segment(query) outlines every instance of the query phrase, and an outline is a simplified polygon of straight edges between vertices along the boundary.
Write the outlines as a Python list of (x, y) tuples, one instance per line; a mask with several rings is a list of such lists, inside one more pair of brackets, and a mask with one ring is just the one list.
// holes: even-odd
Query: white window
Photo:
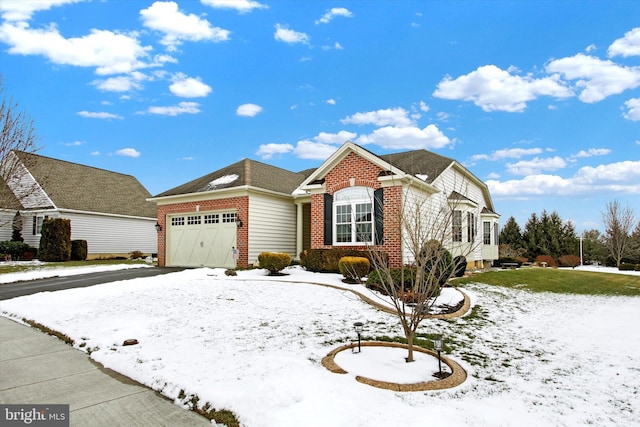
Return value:
[(236, 222), (236, 213), (223, 213), (222, 216), (222, 222), (225, 223), (229, 223)]
[(334, 193), (334, 242), (337, 244), (373, 244), (374, 238), (374, 230), (373, 226), (374, 222), (373, 208), (374, 192), (372, 188), (362, 187), (350, 187)]
[(476, 230), (476, 223), (475, 214), (471, 212), (467, 212), (467, 232), (468, 242), (470, 243), (474, 241), (475, 240)]
[(491, 222), (487, 221), (483, 221), (483, 242), (486, 246), (491, 244)]
[(183, 217), (172, 217), (171, 220), (171, 225), (174, 226), (183, 226), (185, 223), (185, 218)]
[(32, 234), (35, 235), (39, 235), (41, 234), (42, 226), (43, 222), (46, 217), (44, 216), (34, 216), (33, 219), (33, 223)]
[(187, 219), (187, 224), (190, 225), (200, 225), (201, 223), (201, 216), (199, 215), (195, 216), (188, 216)]
[(452, 227), (452, 240), (455, 242), (462, 242), (462, 210), (453, 210)]
[(215, 224), (219, 223), (219, 214), (207, 214), (205, 215), (204, 216), (204, 223), (207, 224)]

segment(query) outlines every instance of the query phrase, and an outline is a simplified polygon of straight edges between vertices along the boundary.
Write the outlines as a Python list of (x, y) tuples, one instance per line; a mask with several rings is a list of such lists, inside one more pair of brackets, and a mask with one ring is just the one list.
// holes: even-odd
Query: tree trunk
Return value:
[(406, 362), (409, 363), (414, 361), (413, 346), (414, 337), (414, 333), (409, 331), (406, 335), (407, 339), (408, 349), (408, 355), (406, 358)]

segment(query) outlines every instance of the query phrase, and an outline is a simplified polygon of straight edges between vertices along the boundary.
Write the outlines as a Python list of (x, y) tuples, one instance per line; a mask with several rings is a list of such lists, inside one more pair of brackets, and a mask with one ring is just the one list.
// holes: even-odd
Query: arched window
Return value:
[(334, 208), (334, 241), (336, 245), (345, 244), (374, 244), (374, 211), (373, 207), (374, 199), (374, 189), (366, 187), (350, 187), (335, 192), (333, 204)]

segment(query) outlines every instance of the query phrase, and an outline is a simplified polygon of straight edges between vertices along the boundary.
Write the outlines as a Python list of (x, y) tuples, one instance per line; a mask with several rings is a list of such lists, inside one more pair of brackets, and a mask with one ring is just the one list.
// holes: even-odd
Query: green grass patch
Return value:
[(571, 294), (596, 295), (640, 296), (640, 276), (580, 271), (566, 269), (544, 268), (522, 268), (524, 269), (491, 271), (455, 280), (456, 285), (462, 285), (470, 283), (480, 283), (511, 288), (524, 289), (535, 292), (547, 292)]
[(145, 264), (147, 263), (143, 260), (108, 259), (110, 260), (91, 260), (81, 261), (53, 262), (43, 263), (40, 265), (35, 265), (28, 263), (24, 263), (0, 264), (0, 274), (8, 273), (32, 271), (52, 269), (75, 267), (83, 267), (120, 264)]

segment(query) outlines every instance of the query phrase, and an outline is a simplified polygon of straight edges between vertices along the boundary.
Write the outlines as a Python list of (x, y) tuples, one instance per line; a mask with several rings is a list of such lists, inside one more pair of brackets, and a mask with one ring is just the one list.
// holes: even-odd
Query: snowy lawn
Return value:
[[(454, 389), (432, 392), (401, 393), (378, 389), (354, 381), (357, 374), (376, 379), (424, 380), (424, 372), (434, 371), (434, 359), (427, 357), (421, 370), (403, 363), (407, 351), (387, 349), (387, 356), (365, 347), (361, 354), (338, 354), (351, 373), (344, 375), (330, 373), (319, 362), (331, 350), (354, 339), (353, 321), (365, 322), (364, 339), (402, 335), (397, 319), (366, 304), (351, 292), (293, 281), (321, 283), (345, 287), (338, 275), (309, 273), (299, 269), (289, 270), (290, 275), (271, 279), (261, 270), (239, 272), (238, 278), (226, 277), (220, 269), (199, 269), (153, 277), (22, 297), (0, 302), (0, 313), (6, 316), (32, 319), (73, 338), (77, 348), (90, 349), (92, 358), (175, 399), (183, 391), (218, 409), (230, 409), (246, 426), (513, 426), (640, 425), (640, 334), (636, 333), (640, 298), (543, 294), (476, 284), (464, 287), (475, 305), (469, 315), (455, 320), (425, 320), (421, 333), (442, 333), (445, 337), (446, 354), (461, 363), (470, 374), (468, 381)], [(138, 345), (122, 347), (123, 340), (136, 337)]]

